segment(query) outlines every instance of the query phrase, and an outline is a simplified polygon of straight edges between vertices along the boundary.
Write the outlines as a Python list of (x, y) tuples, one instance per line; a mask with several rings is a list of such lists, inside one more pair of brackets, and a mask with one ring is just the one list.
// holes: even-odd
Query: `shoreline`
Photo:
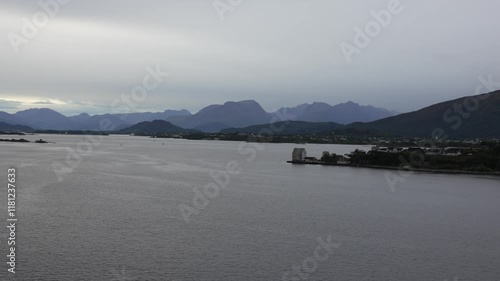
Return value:
[(343, 167), (360, 168), (377, 169), (390, 170), (398, 170), (403, 171), (424, 173), (445, 174), (470, 175), (474, 175), (493, 176), (500, 177), (500, 172), (481, 172), (475, 171), (453, 170), (426, 169), (412, 168), (406, 169), (404, 168), (388, 166), (364, 165), (337, 164), (332, 163), (318, 162), (311, 162), (311, 163), (292, 161), (286, 161), (287, 163), (297, 165), (310, 165), (333, 166)]

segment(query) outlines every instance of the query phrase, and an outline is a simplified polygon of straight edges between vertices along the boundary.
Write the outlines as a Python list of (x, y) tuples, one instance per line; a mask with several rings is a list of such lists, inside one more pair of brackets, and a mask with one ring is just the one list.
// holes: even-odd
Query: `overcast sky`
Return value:
[[(257, 100), (268, 112), (280, 107), (320, 101), (335, 104), (351, 100), (364, 105), (372, 105), (402, 112), (413, 110), (441, 101), (473, 94), (480, 76), (493, 75), (496, 81), (500, 80), (499, 0), (453, 0), (401, 0), (397, 15), (392, 13), (391, 20), (377, 31), (369, 44), (350, 56), (349, 63), (340, 47), (341, 42), (354, 46), (355, 28), (363, 29), (374, 19), (371, 11), (387, 10), (391, 0), (243, 0), (220, 0), (218, 13), (212, 0), (107, 0), (74, 0), (61, 5), (44, 26), (40, 25), (37, 32), (21, 39), (24, 26), (43, 10), (37, 1), (1, 0), (0, 7), (0, 110), (11, 112), (34, 107), (49, 107), (67, 115), (85, 112), (93, 114), (112, 111), (113, 102), (142, 84), (148, 66), (155, 68), (158, 64), (161, 70), (170, 74), (158, 87), (148, 92), (147, 98), (139, 103), (135, 111), (162, 111), (166, 109), (186, 109), (195, 112), (207, 105), (249, 99)], [(230, 10), (223, 10), (226, 3), (234, 3)]]

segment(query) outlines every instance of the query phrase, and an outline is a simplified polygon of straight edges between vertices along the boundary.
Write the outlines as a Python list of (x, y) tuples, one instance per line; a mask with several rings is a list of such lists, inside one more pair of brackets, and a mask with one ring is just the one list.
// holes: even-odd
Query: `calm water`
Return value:
[[(322, 145), (267, 144), (257, 152), (254, 160), (248, 161), (252, 144), (247, 144), (238, 151), (239, 142), (192, 141), (121, 136), (105, 137), (78, 166), (59, 181), (52, 167), (53, 162), (65, 163), (68, 147), (75, 150), (84, 136), (27, 136), (32, 140), (39, 138), (57, 143), (53, 144), (34, 144), (0, 143), (0, 179), (6, 187), (8, 167), (17, 168), (18, 191), (17, 274), (7, 274), (7, 264), (1, 263), (0, 280), (227, 280), (233, 281), (256, 280), (281, 280), (285, 272), (302, 265), (305, 260), (310, 273), (301, 273), (303, 278), (290, 280), (455, 280), (500, 281), (500, 186), (498, 178), (450, 175), (412, 174), (392, 192), (385, 179), (383, 170), (291, 165), (286, 163), (294, 147), (305, 146), (309, 155), (318, 156), (325, 150), (341, 153), (352, 151), (356, 146)], [(242, 173), (230, 176), (228, 187), (224, 189), (186, 223), (179, 209), (180, 204), (193, 207), (194, 188), (200, 188), (213, 181), (209, 171), (225, 171), (228, 161), (237, 161)], [(321, 238), (325, 240), (330, 234), (332, 242), (341, 243), (328, 254), (326, 260), (316, 261), (312, 258)], [(1, 226), (1, 254), (7, 255), (7, 230)], [(0, 196), (3, 207), (7, 203), (6, 188), (1, 188)], [(2, 207), (4, 221), (7, 217), (6, 208)], [(290, 278), (299, 277), (291, 273)]]

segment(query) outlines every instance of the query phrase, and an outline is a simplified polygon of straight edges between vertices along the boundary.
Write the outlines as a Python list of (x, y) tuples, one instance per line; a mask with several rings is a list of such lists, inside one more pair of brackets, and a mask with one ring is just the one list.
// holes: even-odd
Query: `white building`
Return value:
[(306, 152), (305, 148), (294, 148), (292, 155), (292, 161), (304, 161), (307, 156), (307, 152)]

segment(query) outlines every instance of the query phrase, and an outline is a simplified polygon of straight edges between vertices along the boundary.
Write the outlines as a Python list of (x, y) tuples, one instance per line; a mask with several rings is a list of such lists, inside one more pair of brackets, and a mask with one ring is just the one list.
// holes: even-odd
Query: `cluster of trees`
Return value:
[(419, 168), (425, 169), (452, 170), (484, 172), (500, 172), (500, 143), (491, 142), (489, 143), (482, 143), (480, 149), (473, 150), (473, 149), (463, 151), (462, 155), (458, 156), (432, 155), (426, 155), (425, 151), (419, 149), (415, 149), (398, 153), (391, 153), (372, 151), (365, 153), (360, 151), (356, 151), (351, 154), (351, 161), (352, 165), (367, 166), (365, 165), (396, 167)]
[(0, 139), (0, 141), (5, 142), (30, 142), (27, 140), (22, 138), (20, 139)]
[(327, 163), (331, 163), (336, 164), (338, 162), (339, 158), (335, 153), (332, 153), (324, 152), (320, 160), (321, 161)]
[(466, 155), (455, 157), (451, 157), (451, 159), (433, 158), (431, 160), (431, 164), (441, 169), (454, 169), (461, 168), (462, 170), (466, 170), (486, 172), (500, 172), (500, 143), (492, 142), (485, 142), (481, 144), (482, 149), (476, 152), (471, 153), (471, 155)]

